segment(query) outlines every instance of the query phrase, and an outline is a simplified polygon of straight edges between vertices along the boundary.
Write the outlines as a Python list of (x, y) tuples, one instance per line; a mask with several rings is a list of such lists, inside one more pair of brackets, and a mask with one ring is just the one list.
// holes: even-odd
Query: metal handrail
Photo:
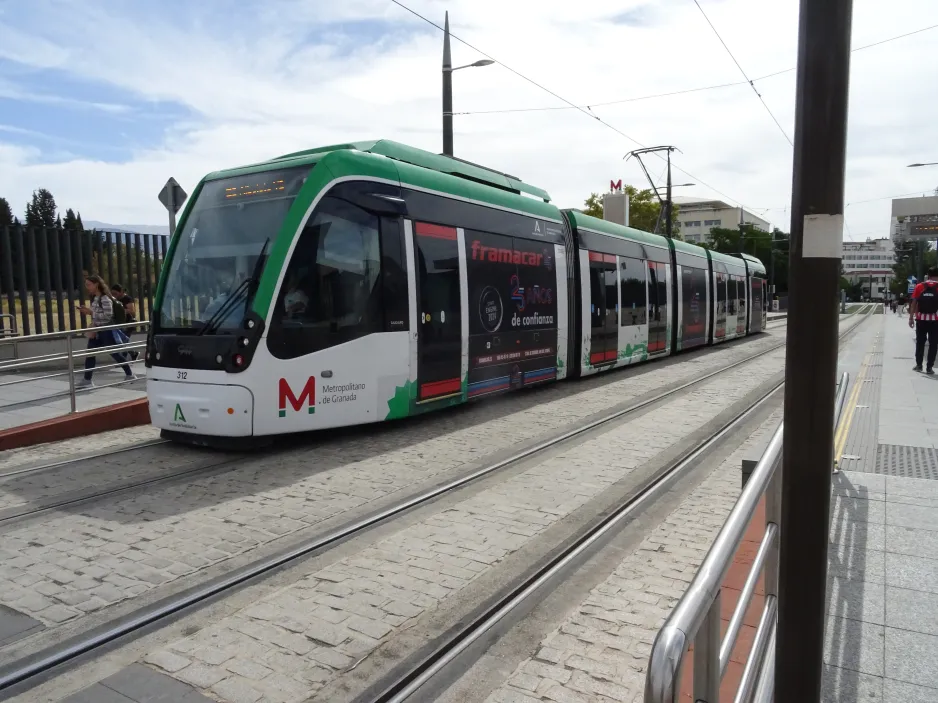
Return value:
[(13, 314), (5, 313), (0, 313), (0, 319), (9, 319), (11, 324), (11, 328), (6, 328), (0, 329), (0, 339), (6, 339), (13, 338), (18, 336), (17, 319)]
[(109, 330), (125, 330), (140, 327), (148, 328), (150, 324), (149, 320), (134, 321), (103, 326), (34, 334), (16, 337), (17, 338), (0, 338), (0, 345), (11, 344), (21, 344), (26, 342), (39, 341), (44, 341), (59, 338), (65, 338), (82, 336), (88, 332), (93, 332)]
[[(781, 505), (781, 464), (784, 423), (780, 423), (744, 487), (740, 496), (706, 556), (690, 586), (656, 637), (649, 659), (644, 698), (645, 703), (678, 703), (684, 662), (690, 643), (694, 643), (693, 696), (697, 703), (719, 703), (719, 688), (761, 571), (765, 570), (765, 603), (754, 643), (736, 698), (736, 703), (750, 703), (755, 689), (762, 695), (771, 690), (774, 679), (774, 654), (767, 656), (770, 642), (774, 641), (777, 611), (778, 540)], [(759, 503), (765, 493), (766, 499), (766, 532), (722, 642), (720, 638), (720, 597), (722, 584)], [(849, 380), (845, 372), (838, 383), (834, 423), (836, 428), (840, 418)]]
[[(5, 342), (14, 344), (14, 358), (12, 362), (0, 363), (0, 372), (17, 371), (43, 364), (58, 362), (66, 362), (68, 370), (11, 380), (0, 383), (0, 388), (52, 378), (68, 376), (68, 390), (0, 406), (2, 410), (30, 404), (40, 400), (68, 397), (70, 401), (70, 413), (77, 412), (77, 394), (97, 389), (118, 386), (134, 381), (135, 377), (116, 382), (83, 388), (77, 388), (75, 381), (75, 373), (85, 373), (84, 369), (75, 369), (75, 360), (103, 354), (115, 354), (146, 348), (146, 341), (140, 341), (109, 345), (78, 351), (73, 350), (72, 341), (88, 332), (99, 332), (111, 330), (124, 330), (149, 326), (149, 321), (142, 321), (40, 334), (8, 339), (0, 339), (0, 344)], [(16, 345), (27, 341), (56, 339), (63, 337), (66, 341), (66, 351), (62, 353), (44, 354), (19, 360)], [(126, 361), (96, 366), (96, 370), (103, 370), (120, 366), (141, 363), (142, 359), (134, 360), (127, 357)]]

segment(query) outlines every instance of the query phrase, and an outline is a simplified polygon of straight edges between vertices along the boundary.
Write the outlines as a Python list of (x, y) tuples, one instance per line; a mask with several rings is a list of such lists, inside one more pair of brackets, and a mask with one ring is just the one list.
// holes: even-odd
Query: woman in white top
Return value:
[[(113, 324), (113, 307), (114, 303), (109, 294), (108, 286), (100, 276), (92, 275), (85, 278), (85, 286), (90, 298), (90, 306), (79, 306), (79, 311), (92, 317), (92, 327), (101, 327)], [(97, 348), (115, 345), (121, 341), (115, 334), (115, 330), (105, 330), (98, 332), (87, 332), (89, 350)], [(84, 376), (77, 385), (81, 387), (91, 386), (93, 370), (96, 364), (96, 358), (93, 354), (85, 357), (85, 371)], [(127, 354), (123, 352), (115, 352), (110, 355), (121, 365), (127, 380), (133, 379), (134, 375), (130, 367), (127, 363)]]

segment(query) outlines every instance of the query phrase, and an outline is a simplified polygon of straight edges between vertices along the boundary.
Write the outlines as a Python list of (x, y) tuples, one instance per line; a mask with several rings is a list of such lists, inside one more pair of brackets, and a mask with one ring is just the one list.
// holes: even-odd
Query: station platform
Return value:
[[(76, 395), (76, 413), (71, 413), (68, 377), (52, 376), (56, 371), (18, 372), (0, 372), (0, 451), (87, 435), (107, 430), (138, 425), (149, 421), (146, 400), (146, 369), (141, 362), (132, 365), (138, 380), (128, 383), (121, 383), (125, 377), (121, 368), (103, 368), (94, 372), (94, 388), (79, 390)], [(26, 378), (31, 380), (6, 386), (1, 385)]]
[(841, 370), (850, 373), (851, 380), (834, 449), (840, 471), (834, 475), (828, 573), (828, 618), (825, 647), (825, 701), (848, 701), (921, 703), (938, 701), (938, 377), (914, 372), (914, 338), (906, 317), (888, 312), (873, 316), (841, 355)]

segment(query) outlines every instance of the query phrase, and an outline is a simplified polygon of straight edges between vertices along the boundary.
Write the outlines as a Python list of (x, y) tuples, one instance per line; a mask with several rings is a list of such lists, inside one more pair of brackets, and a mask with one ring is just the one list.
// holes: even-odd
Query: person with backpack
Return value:
[[(134, 299), (128, 294), (122, 285), (116, 283), (111, 285), (110, 289), (112, 298), (114, 302), (114, 316), (115, 324), (130, 323), (123, 331), (128, 343), (134, 330), (136, 321), (136, 312)], [(129, 352), (131, 359), (136, 361), (140, 354), (135, 350)]]
[(909, 310), (909, 326), (916, 328), (916, 365), (913, 370), (921, 372), (925, 353), (926, 339), (928, 343), (927, 363), (925, 369), (926, 374), (934, 374), (934, 365), (938, 351), (938, 267), (932, 267), (927, 272), (927, 279), (916, 286), (913, 292), (911, 304)]
[[(98, 275), (90, 275), (85, 278), (85, 286), (91, 302), (88, 306), (83, 305), (78, 308), (81, 313), (92, 317), (92, 327), (102, 327), (115, 324), (114, 313), (115, 301), (110, 297), (108, 287), (104, 280)], [(126, 341), (126, 337), (118, 330), (105, 330), (98, 332), (91, 331), (87, 333), (89, 350), (118, 344)], [(92, 377), (96, 362), (96, 358), (93, 354), (85, 357), (85, 371), (84, 376), (76, 386), (81, 387), (88, 387), (92, 385)], [(135, 377), (127, 361), (127, 354), (123, 352), (115, 352), (110, 355), (119, 363), (124, 371), (126, 379), (131, 381)]]

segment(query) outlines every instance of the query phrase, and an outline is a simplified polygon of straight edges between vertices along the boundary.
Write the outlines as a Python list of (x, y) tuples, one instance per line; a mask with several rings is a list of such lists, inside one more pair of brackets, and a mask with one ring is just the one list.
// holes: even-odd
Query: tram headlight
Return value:
[(250, 340), (246, 337), (242, 337), (239, 341), (242, 347), (248, 347), (250, 343)]
[(239, 354), (235, 354), (233, 357), (233, 362), (236, 367), (242, 367), (245, 362), (243, 355)]
[(158, 362), (161, 358), (161, 356), (160, 352), (156, 352), (155, 357)]
[(221, 354), (217, 354), (215, 358), (216, 363), (221, 364), (223, 363), (223, 357)]

